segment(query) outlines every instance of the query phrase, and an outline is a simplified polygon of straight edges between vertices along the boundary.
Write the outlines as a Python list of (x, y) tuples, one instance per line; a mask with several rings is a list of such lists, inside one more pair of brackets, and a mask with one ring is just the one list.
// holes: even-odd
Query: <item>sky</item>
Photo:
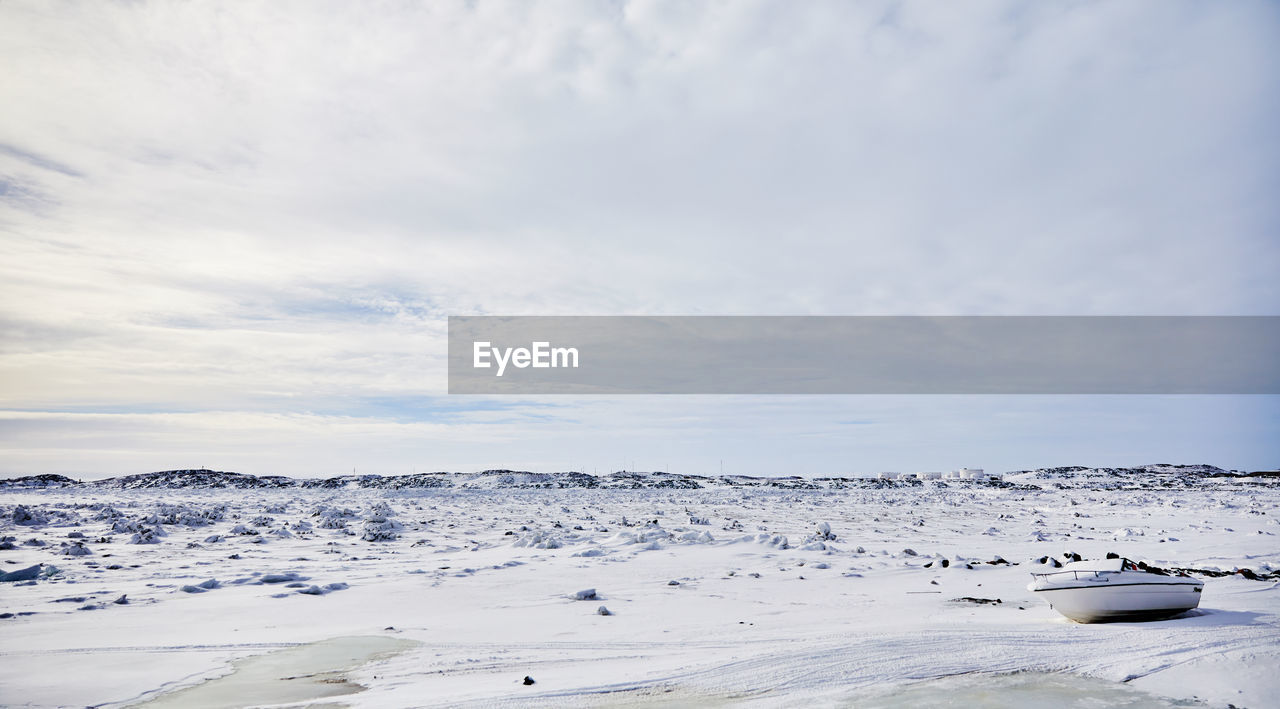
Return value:
[(1280, 468), (1280, 396), (825, 396), (465, 397), (446, 394), (447, 315), (1280, 315), (1280, 6), (1272, 2), (587, 2), (273, 3), (57, 2), (8, 0), (0, 4), (0, 474), (63, 473), (89, 477), (193, 467), (305, 476), (499, 468), (813, 474), (982, 467), (996, 471), (1073, 464), (1209, 463), (1243, 470)]

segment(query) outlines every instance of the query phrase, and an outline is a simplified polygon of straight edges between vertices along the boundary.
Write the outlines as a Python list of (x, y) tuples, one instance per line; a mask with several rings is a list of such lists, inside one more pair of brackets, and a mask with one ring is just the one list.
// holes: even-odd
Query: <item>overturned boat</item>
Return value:
[(1113, 558), (1102, 560), (1089, 560), (1066, 563), (1059, 572), (1033, 573), (1033, 580), (1026, 588), (1045, 597), (1053, 609), (1070, 619), (1083, 623), (1122, 621), (1155, 620), (1171, 617), (1197, 607), (1202, 593), (1203, 581), (1184, 575), (1170, 575), (1123, 558)]

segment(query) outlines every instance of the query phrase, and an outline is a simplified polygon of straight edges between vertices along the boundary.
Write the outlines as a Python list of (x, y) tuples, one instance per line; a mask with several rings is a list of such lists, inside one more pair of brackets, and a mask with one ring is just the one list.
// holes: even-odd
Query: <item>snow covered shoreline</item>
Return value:
[[(14, 706), (124, 705), (225, 673), (232, 659), (337, 637), (385, 634), (422, 644), (351, 672), (347, 678), (367, 689), (341, 699), (359, 707), (502, 703), (551, 705), (677, 701), (780, 704), (835, 701), (854, 690), (971, 672), (1049, 671), (1074, 673), (1219, 706), (1268, 706), (1280, 697), (1280, 592), (1273, 573), (1280, 571), (1280, 487), (1222, 478), (1133, 488), (1030, 476), (1004, 485), (895, 484), (803, 489), (756, 485), (681, 487), (522, 489), (515, 487), (170, 488), (116, 489), (105, 485), (0, 490), (0, 572), (38, 567), (35, 579), (0, 582), (0, 683)], [(1207, 580), (1200, 611), (1165, 622), (1084, 626), (1065, 621), (1024, 588), (1029, 574), (1067, 553), (1099, 558), (1109, 552), (1155, 564), (1225, 573)]]

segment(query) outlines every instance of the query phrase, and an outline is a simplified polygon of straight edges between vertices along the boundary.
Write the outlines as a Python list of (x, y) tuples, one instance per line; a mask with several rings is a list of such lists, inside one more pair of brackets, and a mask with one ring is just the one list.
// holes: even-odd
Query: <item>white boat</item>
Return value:
[(1045, 597), (1053, 609), (1070, 619), (1083, 623), (1161, 619), (1168, 618), (1197, 607), (1201, 597), (1203, 581), (1187, 576), (1178, 576), (1146, 570), (1128, 559), (1113, 558), (1102, 560), (1090, 560), (1067, 563), (1058, 571), (1046, 573), (1032, 573), (1033, 580), (1026, 588)]

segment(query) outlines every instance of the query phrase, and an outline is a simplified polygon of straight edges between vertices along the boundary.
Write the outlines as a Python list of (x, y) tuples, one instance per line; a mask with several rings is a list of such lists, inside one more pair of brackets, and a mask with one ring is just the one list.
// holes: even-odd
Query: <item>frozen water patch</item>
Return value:
[(189, 687), (166, 693), (136, 706), (151, 709), (209, 709), (242, 706), (247, 703), (269, 705), (301, 702), (358, 693), (366, 688), (345, 678), (343, 674), (368, 663), (404, 652), (419, 644), (415, 641), (383, 636), (352, 636), (327, 639), (235, 661), (231, 673)]

